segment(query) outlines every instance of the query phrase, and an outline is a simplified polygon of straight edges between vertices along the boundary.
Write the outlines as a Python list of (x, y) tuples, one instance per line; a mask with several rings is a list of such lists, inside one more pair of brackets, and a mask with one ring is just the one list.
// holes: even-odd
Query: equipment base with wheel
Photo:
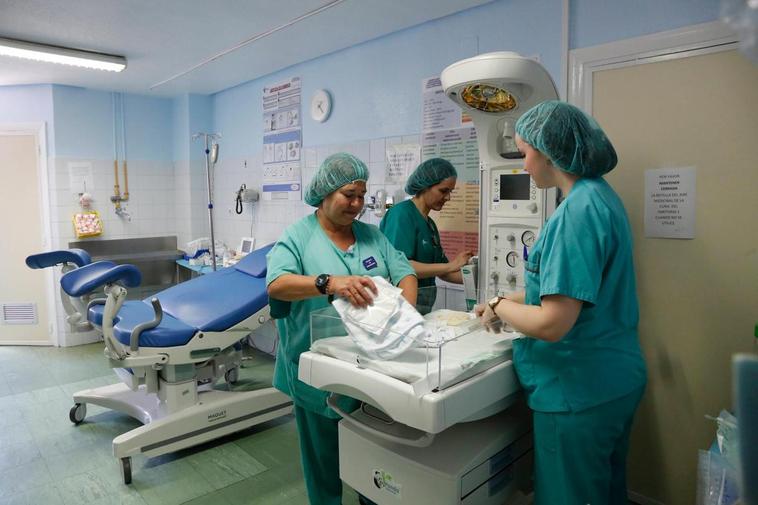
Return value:
[(198, 403), (172, 413), (167, 412), (166, 405), (154, 394), (146, 394), (144, 385), (133, 391), (122, 382), (74, 394), (75, 405), (68, 414), (73, 423), (78, 424), (85, 418), (87, 402), (124, 413), (140, 421), (143, 425), (113, 439), (113, 454), (120, 460), (124, 483), (131, 483), (131, 456), (141, 454), (151, 457), (172, 452), (206, 442), (290, 413), (292, 409), (292, 399), (272, 387), (253, 391), (231, 392), (214, 390), (198, 391)]

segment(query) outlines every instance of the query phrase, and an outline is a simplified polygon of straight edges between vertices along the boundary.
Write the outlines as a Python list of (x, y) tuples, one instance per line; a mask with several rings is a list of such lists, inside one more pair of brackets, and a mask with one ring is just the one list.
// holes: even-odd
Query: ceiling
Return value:
[[(489, 0), (276, 0), (106, 0), (0, 0), (0, 37), (12, 38), (125, 56), (129, 62), (127, 68), (120, 74), (0, 56), (0, 85), (13, 85), (51, 83), (160, 96), (174, 96), (185, 93), (210, 94), (323, 55), (412, 26), (493, 1)], [(273, 32), (215, 59), (219, 55), (246, 41), (271, 31)]]

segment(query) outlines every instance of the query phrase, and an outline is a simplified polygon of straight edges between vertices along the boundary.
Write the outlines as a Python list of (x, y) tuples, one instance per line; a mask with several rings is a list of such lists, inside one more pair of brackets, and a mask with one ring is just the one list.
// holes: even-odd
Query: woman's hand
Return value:
[(503, 326), (503, 322), (487, 304), (475, 306), (475, 314), (480, 318), (482, 323), (486, 330), (495, 333), (500, 333)]
[(374, 295), (379, 293), (372, 279), (369, 277), (353, 275), (354, 276), (331, 276), (327, 286), (327, 293), (335, 295), (346, 299), (353, 305), (359, 307), (366, 307), (372, 303)]
[(470, 250), (462, 251), (455, 256), (452, 261), (448, 263), (450, 270), (450, 272), (454, 272), (459, 271), (462, 267), (466, 265), (474, 254), (474, 252)]

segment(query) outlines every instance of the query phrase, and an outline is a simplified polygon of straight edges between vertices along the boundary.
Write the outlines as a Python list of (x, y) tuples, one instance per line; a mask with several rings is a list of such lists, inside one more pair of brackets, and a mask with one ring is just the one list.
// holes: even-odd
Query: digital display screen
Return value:
[(499, 186), (500, 190), (500, 200), (530, 200), (530, 178), (529, 174), (525, 174), (511, 175), (501, 174)]

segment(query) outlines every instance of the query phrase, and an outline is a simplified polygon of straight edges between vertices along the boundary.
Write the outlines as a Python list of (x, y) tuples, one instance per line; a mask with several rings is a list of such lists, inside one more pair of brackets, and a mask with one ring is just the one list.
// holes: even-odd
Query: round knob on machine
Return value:
[(499, 274), (497, 272), (493, 272), (490, 274), (490, 278), (495, 281), (497, 281), (499, 277)]
[(536, 213), (537, 211), (537, 204), (533, 202), (531, 203), (530, 203), (526, 206), (528, 210), (532, 213)]
[(260, 324), (264, 324), (266, 320), (265, 317), (266, 316), (260, 315), (258, 318), (259, 325)]
[(508, 273), (506, 276), (506, 281), (511, 284), (515, 284), (516, 280), (516, 275), (513, 273)]
[(514, 234), (510, 233), (509, 233), (506, 238), (509, 242), (515, 242), (515, 238)]

